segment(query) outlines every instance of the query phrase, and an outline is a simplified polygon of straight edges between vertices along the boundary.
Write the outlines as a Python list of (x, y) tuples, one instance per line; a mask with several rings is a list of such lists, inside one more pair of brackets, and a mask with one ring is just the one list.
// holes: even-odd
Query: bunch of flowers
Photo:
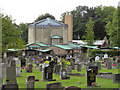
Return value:
[(28, 70), (30, 68), (27, 66), (23, 68), (26, 70)]

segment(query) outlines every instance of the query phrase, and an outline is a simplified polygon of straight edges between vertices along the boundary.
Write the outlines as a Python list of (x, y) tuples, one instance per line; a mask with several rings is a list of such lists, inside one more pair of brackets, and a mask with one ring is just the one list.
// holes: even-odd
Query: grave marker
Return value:
[(70, 65), (68, 65), (67, 68), (68, 73), (72, 72), (72, 66)]
[(77, 71), (81, 71), (81, 64), (77, 64)]
[(61, 82), (56, 82), (58, 83), (51, 83), (46, 85), (46, 90), (63, 90), (63, 88), (61, 84)]
[(56, 74), (60, 74), (60, 71), (61, 65), (55, 65), (55, 69), (54, 73)]
[(63, 79), (70, 79), (70, 77), (67, 77), (67, 70), (66, 69), (62, 69), (60, 73), (60, 78)]
[(114, 74), (113, 77), (113, 83), (120, 83), (120, 74)]
[(107, 69), (112, 69), (112, 62), (110, 60), (107, 64)]
[(34, 90), (35, 82), (35, 76), (28, 76), (26, 82), (26, 86), (27, 90)]
[(96, 75), (95, 70), (89, 69), (87, 71), (87, 85), (88, 87), (93, 85), (91, 84), (94, 82), (96, 82)]
[(98, 66), (98, 70), (101, 70), (101, 63), (100, 62), (96, 62), (97, 66)]

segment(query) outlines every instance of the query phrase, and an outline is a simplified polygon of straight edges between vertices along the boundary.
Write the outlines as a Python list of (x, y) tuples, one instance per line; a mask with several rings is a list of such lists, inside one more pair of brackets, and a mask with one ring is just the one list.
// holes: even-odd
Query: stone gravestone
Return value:
[(107, 64), (107, 69), (112, 69), (112, 62), (110, 60)]
[(55, 69), (54, 73), (58, 75), (60, 74), (60, 71), (61, 65), (55, 65)]
[(77, 64), (77, 71), (81, 71), (81, 64)]
[(120, 83), (120, 74), (114, 74), (113, 77), (113, 83)]
[(95, 70), (89, 69), (87, 71), (87, 85), (88, 87), (92, 86), (92, 83), (96, 82), (96, 75)]
[(100, 62), (96, 62), (97, 67), (98, 65), (98, 70), (101, 70), (101, 63)]
[(51, 81), (56, 81), (56, 79), (53, 79), (53, 72), (54, 62), (52, 61), (50, 62), (48, 67), (45, 67), (44, 72), (44, 76), (41, 77), (44, 77), (44, 80)]
[(42, 70), (42, 64), (39, 64), (39, 72), (43, 71)]
[(35, 76), (28, 76), (26, 82), (26, 86), (27, 90), (34, 90), (35, 82)]
[(16, 78), (16, 65), (14, 60), (12, 60), (10, 64), (10, 67), (6, 67), (6, 84), (15, 83), (17, 83)]
[(98, 66), (89, 66), (88, 69), (90, 69), (94, 70), (94, 71), (97, 76), (98, 72)]
[(67, 67), (67, 72), (70, 73), (72, 72), (72, 67), (73, 66), (69, 65)]
[(67, 77), (67, 70), (66, 69), (62, 69), (60, 73), (60, 78), (63, 79), (70, 79), (70, 77)]
[(75, 63), (73, 62), (71, 62), (72, 70), (76, 69), (75, 68)]
[(14, 60), (13, 60), (11, 61), (10, 62), (10, 66), (6, 67), (6, 80), (5, 85), (2, 86), (2, 89), (5, 90), (3, 89), (14, 88), (16, 90), (18, 90), (18, 86), (16, 78), (16, 65)]
[(58, 83), (51, 83), (46, 85), (46, 90), (63, 90), (63, 88), (61, 84), (61, 82), (56, 82)]
[(28, 73), (32, 73), (32, 67), (33, 67), (31, 63), (29, 63), (28, 66)]
[(65, 63), (63, 62), (60, 64), (62, 65), (62, 69), (65, 69)]
[(3, 84), (2, 71), (2, 59), (0, 57), (0, 90), (2, 85)]
[(6, 64), (4, 63), (2, 63), (2, 78), (6, 78)]
[(17, 77), (21, 77), (21, 63), (19, 59), (14, 60), (16, 61), (16, 75)]

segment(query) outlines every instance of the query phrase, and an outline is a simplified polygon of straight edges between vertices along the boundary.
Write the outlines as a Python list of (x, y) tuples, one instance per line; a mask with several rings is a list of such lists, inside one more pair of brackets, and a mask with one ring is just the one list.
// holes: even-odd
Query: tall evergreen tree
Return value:
[(119, 18), (120, 14), (119, 11), (120, 13), (119, 9), (118, 9), (114, 11), (112, 21), (108, 21), (106, 26), (108, 37), (109, 35), (109, 38), (111, 46), (115, 46), (120, 47), (120, 25), (119, 27), (120, 23), (120, 16)]
[(94, 39), (94, 23), (95, 23), (92, 19), (91, 17), (90, 19), (87, 23), (86, 25), (87, 29), (85, 30), (86, 34), (82, 37), (85, 38), (86, 41), (88, 45), (93, 45)]

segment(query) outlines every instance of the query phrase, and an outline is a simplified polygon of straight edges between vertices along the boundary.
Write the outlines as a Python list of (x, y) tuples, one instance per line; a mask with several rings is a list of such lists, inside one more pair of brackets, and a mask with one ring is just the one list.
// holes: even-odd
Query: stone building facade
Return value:
[(73, 29), (72, 20), (72, 15), (66, 15), (65, 22), (66, 24), (59, 22), (55, 20), (53, 20), (49, 18), (44, 19), (40, 21), (29, 24), (28, 29), (28, 44), (35, 43), (42, 43), (50, 45), (59, 44), (69, 44), (67, 43), (71, 41), (72, 43), (72, 32), (73, 34), (72, 27)]

